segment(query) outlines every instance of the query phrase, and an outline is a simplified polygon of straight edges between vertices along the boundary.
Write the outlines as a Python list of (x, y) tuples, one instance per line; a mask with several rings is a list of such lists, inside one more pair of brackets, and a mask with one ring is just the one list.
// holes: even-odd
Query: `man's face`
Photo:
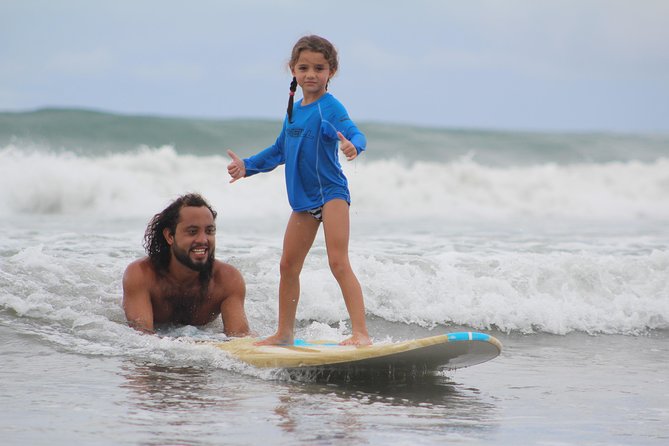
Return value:
[(198, 207), (187, 206), (181, 209), (180, 214), (180, 219), (172, 239), (171, 250), (176, 260), (185, 266), (195, 271), (205, 271), (209, 269), (214, 260), (216, 227), (212, 214), (206, 206)]

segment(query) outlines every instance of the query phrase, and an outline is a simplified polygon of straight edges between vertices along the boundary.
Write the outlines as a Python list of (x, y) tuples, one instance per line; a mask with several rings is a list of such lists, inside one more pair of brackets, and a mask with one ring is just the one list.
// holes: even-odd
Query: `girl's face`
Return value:
[(291, 70), (303, 92), (303, 106), (316, 100), (325, 94), (328, 81), (334, 76), (335, 72), (331, 70), (328, 62), (322, 53), (303, 49), (300, 53), (297, 61)]

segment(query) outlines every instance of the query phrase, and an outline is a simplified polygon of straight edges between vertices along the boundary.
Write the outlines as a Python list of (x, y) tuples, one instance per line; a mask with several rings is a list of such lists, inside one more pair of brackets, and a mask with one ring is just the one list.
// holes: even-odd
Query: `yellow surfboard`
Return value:
[(259, 340), (252, 338), (239, 338), (213, 344), (234, 357), (255, 367), (268, 368), (344, 370), (354, 370), (422, 369), (426, 370), (447, 369), (451, 370), (483, 363), (498, 356), (502, 348), (501, 342), (487, 334), (472, 332), (459, 332), (394, 343), (381, 343), (368, 346), (342, 346), (333, 342), (296, 340), (293, 345), (277, 346), (257, 346), (253, 344)]

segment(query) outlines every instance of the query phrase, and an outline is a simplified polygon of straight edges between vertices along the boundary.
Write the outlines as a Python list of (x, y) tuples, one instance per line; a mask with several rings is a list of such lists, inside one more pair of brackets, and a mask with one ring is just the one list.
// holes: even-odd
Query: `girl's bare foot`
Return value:
[(339, 343), (339, 345), (346, 345), (365, 346), (373, 344), (371, 340), (367, 334), (352, 334), (354, 335)]
[(276, 334), (261, 340), (254, 343), (255, 346), (270, 345), (292, 345), (294, 342), (294, 337), (292, 334), (288, 336), (281, 335), (277, 332)]

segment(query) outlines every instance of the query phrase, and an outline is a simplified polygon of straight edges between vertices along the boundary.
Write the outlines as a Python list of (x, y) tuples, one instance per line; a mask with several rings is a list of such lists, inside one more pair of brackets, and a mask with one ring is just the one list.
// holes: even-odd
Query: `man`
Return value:
[(239, 271), (232, 266), (215, 259), (216, 212), (199, 194), (187, 194), (178, 198), (160, 213), (155, 215), (147, 227), (144, 238), (144, 246), (149, 256), (132, 262), (127, 268), (123, 278), (123, 306), (128, 323), (135, 329), (152, 334), (157, 324), (172, 323), (188, 325), (205, 325), (221, 314), (225, 334), (229, 336), (244, 336), (249, 334), (249, 328), (244, 309), (245, 283)]

